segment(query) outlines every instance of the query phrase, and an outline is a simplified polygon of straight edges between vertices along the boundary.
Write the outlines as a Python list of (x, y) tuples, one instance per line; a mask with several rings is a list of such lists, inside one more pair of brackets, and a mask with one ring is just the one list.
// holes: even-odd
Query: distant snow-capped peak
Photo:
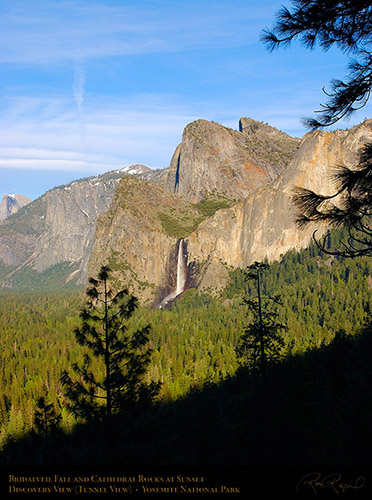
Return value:
[(140, 164), (131, 164), (131, 165), (124, 167), (118, 171), (131, 175), (139, 175), (144, 174), (152, 170), (148, 167), (144, 165)]

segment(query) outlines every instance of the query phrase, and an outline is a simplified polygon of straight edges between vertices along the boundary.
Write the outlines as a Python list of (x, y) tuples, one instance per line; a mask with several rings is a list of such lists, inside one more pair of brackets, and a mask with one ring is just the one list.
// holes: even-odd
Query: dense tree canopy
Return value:
[[(75, 424), (75, 418), (69, 411), (64, 389), (60, 381), (61, 372), (70, 370), (73, 363), (83, 366), (86, 354), (92, 355), (87, 346), (77, 344), (73, 331), (81, 327), (80, 308), (84, 303), (84, 297), (65, 292), (55, 295), (15, 295), (2, 291), (0, 295), (0, 324), (2, 349), (0, 357), (0, 445), (10, 437), (17, 436), (35, 426), (35, 404), (43, 396), (47, 404), (54, 402), (62, 417), (61, 426), (64, 431), (71, 431)], [(168, 310), (144, 308), (139, 307), (128, 320), (128, 332), (135, 331), (150, 323), (152, 327), (149, 345), (153, 352), (143, 382), (147, 385), (153, 382), (162, 382), (159, 397), (168, 402), (184, 397), (187, 392), (212, 383), (217, 384), (235, 373), (239, 365), (235, 350), (247, 325), (254, 321), (254, 315), (242, 302), (243, 296), (257, 298), (257, 288), (254, 280), (246, 281), (246, 269), (231, 272), (231, 282), (219, 299), (190, 290)], [(337, 330), (341, 328), (351, 332), (357, 332), (370, 308), (370, 297), (372, 285), (372, 259), (360, 257), (351, 260), (322, 254), (313, 243), (309, 249), (286, 254), (281, 261), (272, 263), (266, 273), (261, 289), (264, 295), (281, 295), (283, 305), (277, 309), (279, 323), (288, 325), (283, 333), (285, 354), (301, 354), (331, 342)], [(91, 355), (91, 370), (97, 380), (103, 380), (105, 375), (102, 360)], [(331, 250), (338, 248), (347, 231), (343, 230), (330, 233), (326, 246)]]

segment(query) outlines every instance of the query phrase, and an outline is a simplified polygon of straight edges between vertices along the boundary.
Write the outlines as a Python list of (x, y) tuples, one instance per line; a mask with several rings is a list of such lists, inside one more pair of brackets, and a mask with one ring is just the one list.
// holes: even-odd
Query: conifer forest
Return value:
[[(370, 383), (372, 374), (370, 300), (372, 263), (369, 257), (343, 259), (324, 254), (313, 244), (300, 252), (290, 251), (279, 261), (266, 266), (261, 282), (262, 306), (266, 314), (271, 310), (274, 318), (282, 325), (280, 346), (275, 361), (270, 364), (264, 382), (258, 371), (245, 362), (249, 353), (242, 356), (238, 347), (255, 314), (247, 305), (247, 297), (256, 298), (255, 282), (247, 279), (247, 270), (232, 270), (230, 283), (218, 297), (189, 290), (168, 309), (135, 308), (127, 321), (127, 332), (135, 331), (148, 325), (148, 346), (152, 353), (142, 377), (144, 385), (157, 384), (158, 389), (149, 402), (120, 410), (112, 416), (111, 430), (116, 435), (111, 445), (102, 427), (102, 415), (92, 413), (90, 418), (83, 418), (71, 411), (61, 375), (74, 364), (83, 364), (90, 345), (77, 342), (73, 332), (81, 325), (80, 311), (85, 299), (85, 292), (64, 292), (46, 295), (1, 293), (0, 320), (2, 336), (1, 377), (2, 394), (0, 399), (2, 464), (89, 463), (204, 464), (333, 464), (350, 465), (370, 463), (372, 437)], [(103, 375), (104, 366), (100, 359), (92, 357), (89, 371), (96, 380)], [(46, 423), (40, 422), (40, 412), (49, 407)], [(269, 295), (281, 297), (270, 306), (266, 300)], [(340, 236), (336, 231), (330, 244), (337, 245)]]

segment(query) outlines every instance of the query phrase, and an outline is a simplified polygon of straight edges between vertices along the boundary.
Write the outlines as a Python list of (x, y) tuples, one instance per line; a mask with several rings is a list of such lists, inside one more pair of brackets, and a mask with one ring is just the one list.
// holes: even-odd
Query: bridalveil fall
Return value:
[(176, 287), (174, 291), (173, 291), (161, 302), (160, 307), (162, 307), (168, 303), (173, 300), (184, 291), (186, 282), (186, 272), (184, 258), (184, 240), (180, 238), (179, 243), (177, 262), (177, 266)]

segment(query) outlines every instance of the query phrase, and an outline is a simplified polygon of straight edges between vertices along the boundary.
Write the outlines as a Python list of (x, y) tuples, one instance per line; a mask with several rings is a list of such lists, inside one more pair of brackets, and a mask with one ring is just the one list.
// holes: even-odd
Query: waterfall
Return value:
[(168, 295), (160, 304), (160, 308), (162, 307), (174, 299), (183, 292), (185, 287), (186, 281), (186, 272), (184, 260), (183, 243), (183, 238), (179, 242), (177, 262), (177, 267), (176, 286), (175, 290)]
[(184, 261), (183, 254), (183, 239), (181, 239), (179, 243), (179, 247), (177, 265), (177, 273), (176, 292), (175, 290), (176, 296), (183, 292), (184, 290), (185, 285), (186, 281), (186, 277)]

